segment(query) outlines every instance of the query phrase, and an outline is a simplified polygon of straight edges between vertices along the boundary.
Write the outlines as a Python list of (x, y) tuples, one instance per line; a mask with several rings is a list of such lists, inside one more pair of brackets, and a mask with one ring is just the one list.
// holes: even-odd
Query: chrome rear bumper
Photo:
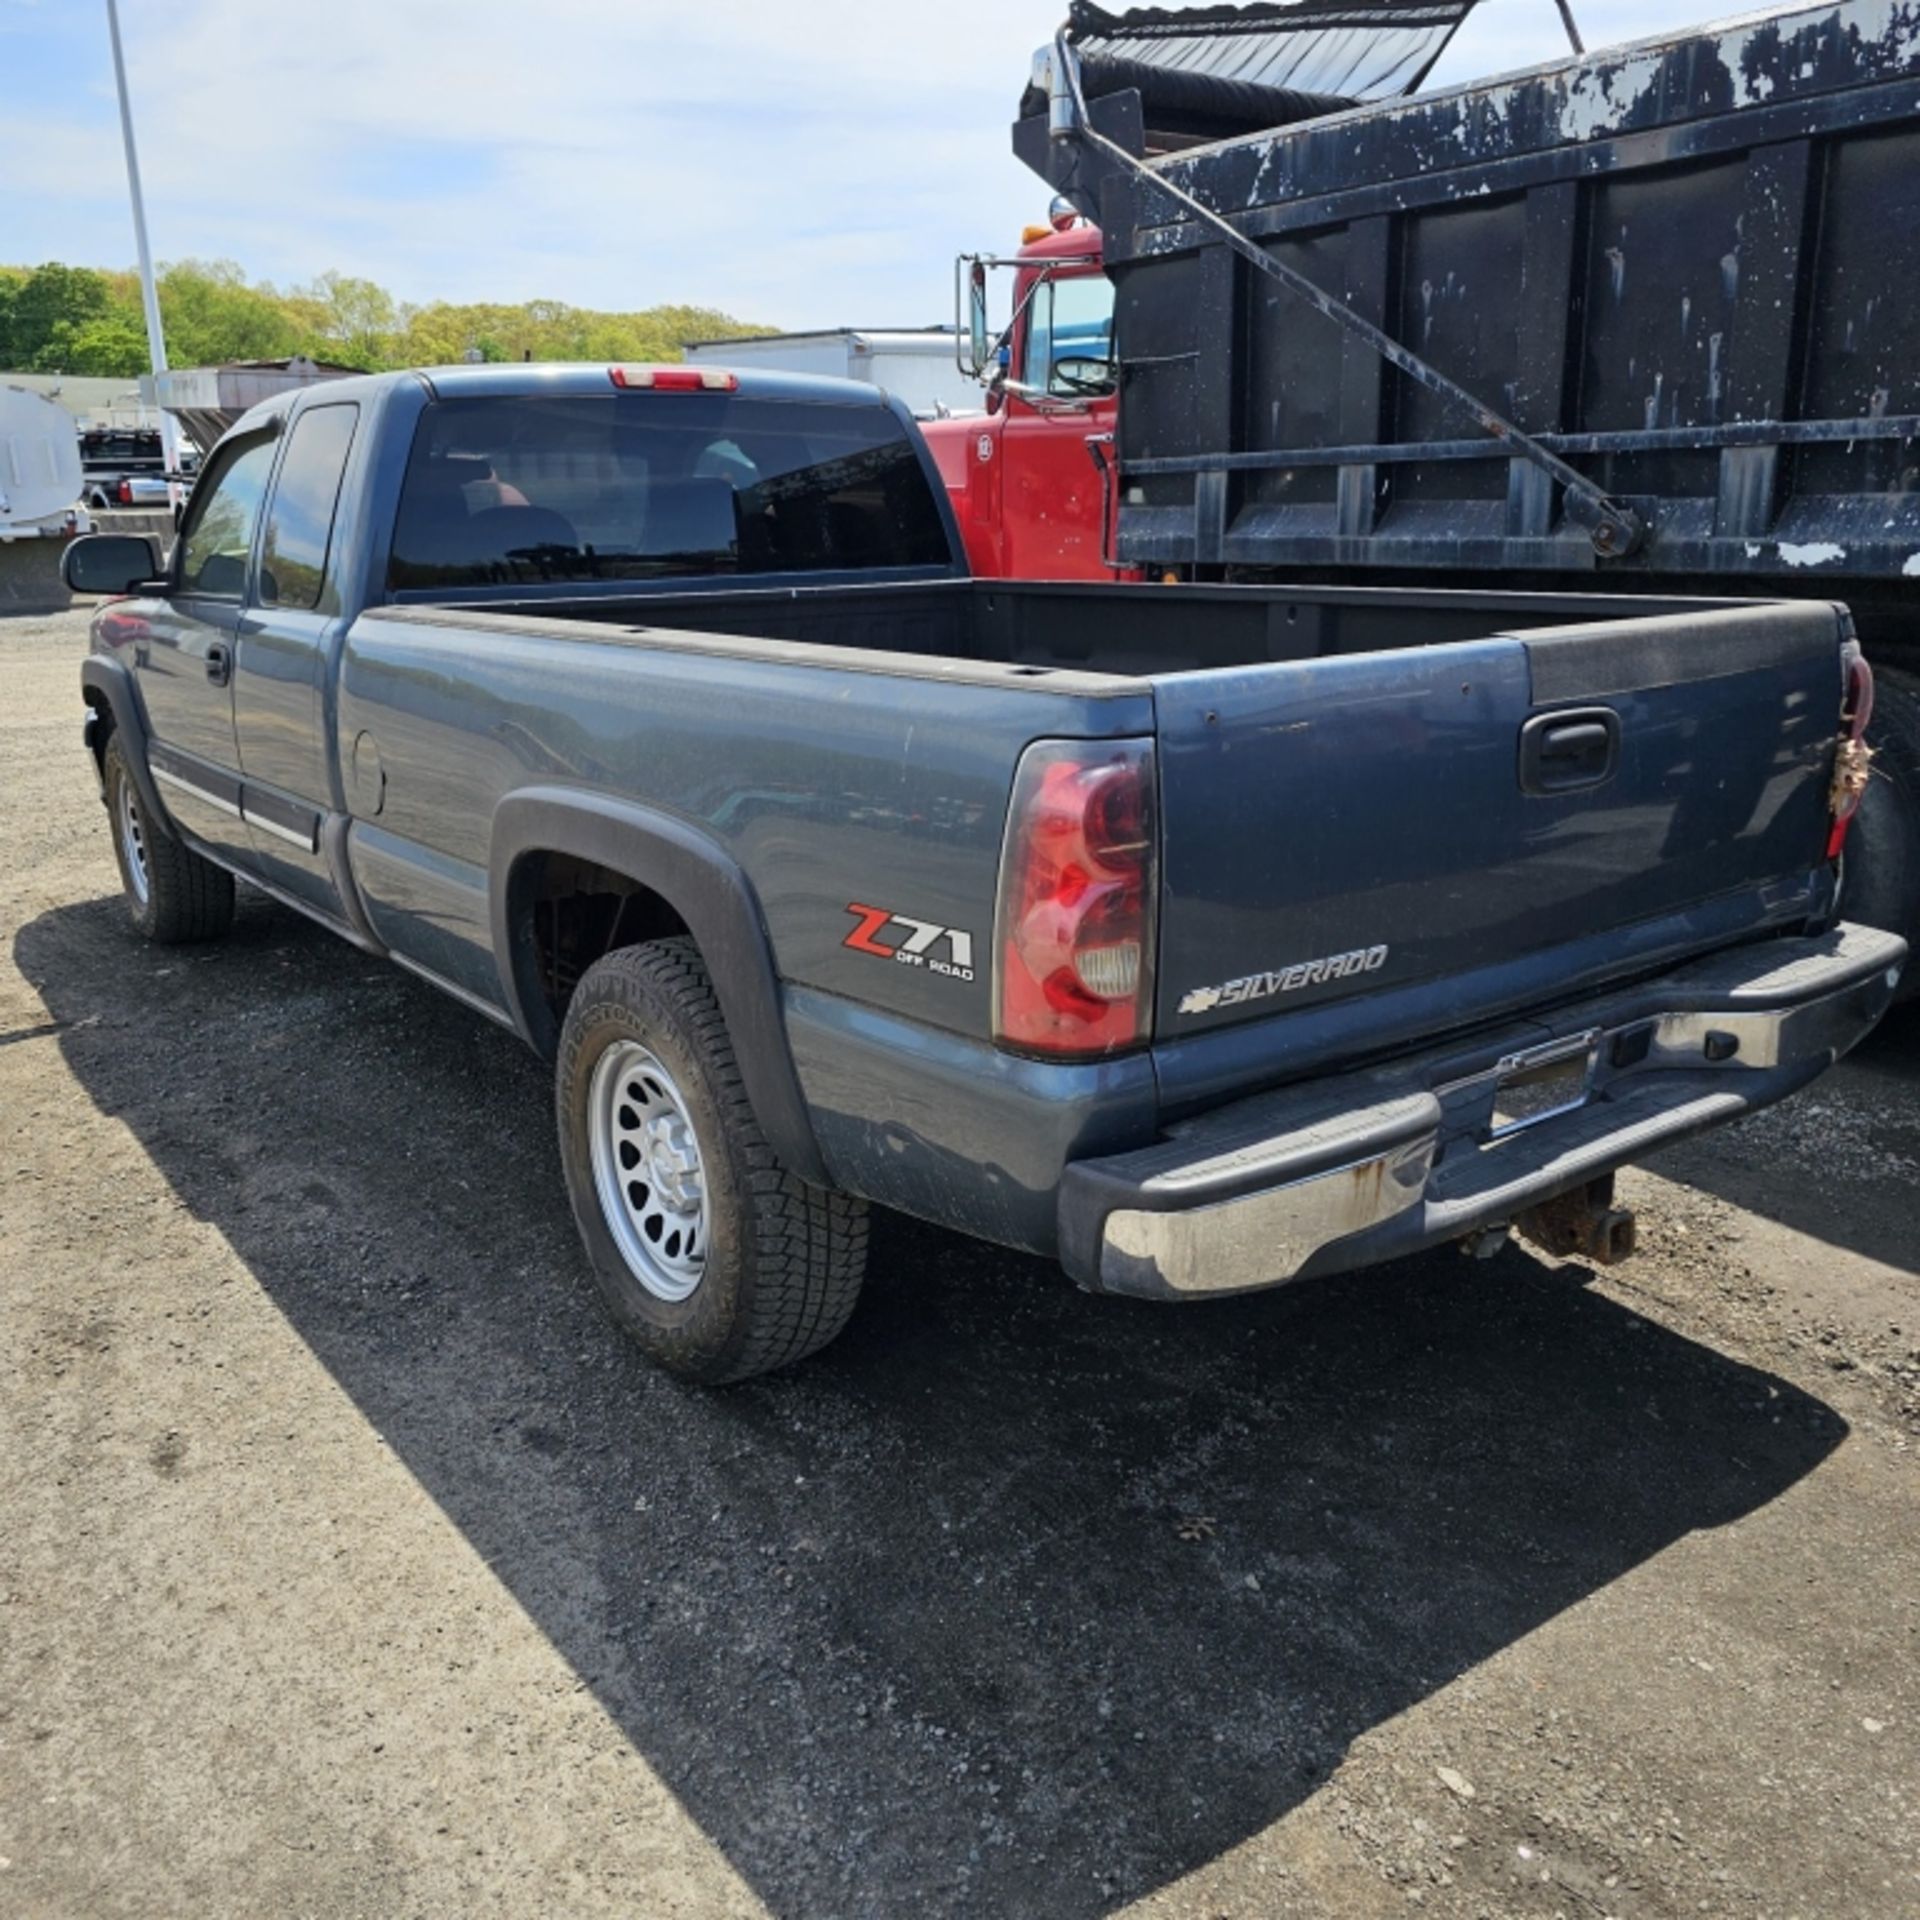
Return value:
[[(1868, 1033), (1892, 1001), (1907, 949), (1898, 937), (1847, 924), (1823, 936), (1766, 941), (1707, 958), (1652, 981), (1594, 997), (1495, 1034), (1338, 1079), (1282, 1089), (1179, 1123), (1150, 1148), (1069, 1166), (1060, 1184), (1061, 1263), (1082, 1286), (1170, 1300), (1242, 1292), (1310, 1275), (1351, 1270), (1495, 1226), (1669, 1142), (1778, 1101), (1816, 1077)], [(1518, 1120), (1497, 1109), (1497, 1097), (1536, 1062), (1576, 1061), (1569, 1098)]]

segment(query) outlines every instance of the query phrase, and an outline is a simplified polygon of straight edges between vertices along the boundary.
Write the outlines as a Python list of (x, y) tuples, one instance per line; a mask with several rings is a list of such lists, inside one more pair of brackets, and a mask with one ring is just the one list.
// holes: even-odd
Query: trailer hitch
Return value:
[(1646, 526), (1632, 508), (1605, 493), (1565, 460), (1307, 276), (1265, 251), (1224, 217), (1167, 180), (1092, 125), (1081, 83), (1078, 56), (1068, 43), (1069, 22), (1056, 33), (1049, 76), (1049, 137), (1056, 142), (1077, 140), (1116, 163), (1215, 232), (1241, 257), (1408, 376), (1465, 414), (1480, 429), (1547, 474), (1564, 489), (1566, 516), (1586, 531), (1595, 553), (1604, 559), (1621, 559), (1634, 553), (1646, 539)]
[(1633, 1211), (1614, 1206), (1614, 1176), (1610, 1173), (1523, 1212), (1513, 1224), (1520, 1236), (1555, 1258), (1585, 1258), (1600, 1266), (1616, 1265), (1633, 1255), (1638, 1231)]

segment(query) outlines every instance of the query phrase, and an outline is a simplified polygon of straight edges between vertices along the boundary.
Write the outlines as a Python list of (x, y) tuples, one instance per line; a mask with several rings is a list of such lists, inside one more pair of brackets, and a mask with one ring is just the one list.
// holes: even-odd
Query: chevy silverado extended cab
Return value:
[(555, 1058), (560, 1146), (578, 1226), (613, 1313), (661, 1362), (703, 1381), (738, 1379), (823, 1345), (854, 1305), (870, 1200), (1058, 1260), (1083, 1287), (1169, 1299), (1227, 1293), (1519, 1228), (1554, 1250), (1614, 1258), (1631, 1236), (1608, 1182), (1629, 1157), (1792, 1093), (1867, 1032), (1896, 988), (1904, 943), (1833, 919), (1835, 876), (1872, 684), (1838, 607), (1364, 588), (1016, 586), (970, 581), (936, 470), (906, 411), (867, 387), (702, 368), (467, 368), (344, 380), (256, 407), (212, 453), (166, 569), (146, 543), (104, 536), (69, 549), (69, 585), (108, 593), (82, 674), (88, 729), (134, 923), (156, 941), (213, 937), (230, 921), (235, 875), (439, 986)]

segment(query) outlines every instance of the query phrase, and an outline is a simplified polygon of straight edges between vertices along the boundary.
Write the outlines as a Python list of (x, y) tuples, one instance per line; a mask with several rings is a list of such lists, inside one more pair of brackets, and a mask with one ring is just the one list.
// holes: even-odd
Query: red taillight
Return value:
[(1143, 1042), (1151, 1035), (1155, 906), (1154, 762), (1148, 741), (1037, 743), (1026, 750), (1016, 774), (1003, 854), (996, 923), (995, 1038), (1008, 1047), (1048, 1054), (1100, 1055)]
[(609, 368), (610, 379), (617, 388), (632, 390), (673, 391), (738, 391), (737, 374), (719, 369), (682, 366), (651, 367), (616, 365)]
[(1841, 856), (1851, 823), (1861, 803), (1869, 776), (1871, 752), (1864, 743), (1864, 733), (1873, 713), (1874, 681), (1872, 670), (1857, 642), (1849, 639), (1842, 648), (1843, 692), (1840, 735), (1831, 792), (1832, 823), (1826, 853), (1827, 860)]
[(133, 495), (130, 481), (124, 478), (118, 483), (117, 496), (122, 505), (132, 505)]

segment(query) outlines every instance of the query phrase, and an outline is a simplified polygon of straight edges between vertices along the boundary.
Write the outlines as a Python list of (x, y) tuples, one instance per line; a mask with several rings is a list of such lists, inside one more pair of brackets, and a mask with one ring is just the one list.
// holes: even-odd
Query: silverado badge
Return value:
[(1329, 957), (1296, 963), (1280, 970), (1257, 973), (1214, 986), (1205, 986), (1187, 991), (1177, 1006), (1181, 1015), (1201, 1014), (1224, 1006), (1233, 1006), (1381, 969), (1388, 957), (1389, 946), (1382, 944)]

